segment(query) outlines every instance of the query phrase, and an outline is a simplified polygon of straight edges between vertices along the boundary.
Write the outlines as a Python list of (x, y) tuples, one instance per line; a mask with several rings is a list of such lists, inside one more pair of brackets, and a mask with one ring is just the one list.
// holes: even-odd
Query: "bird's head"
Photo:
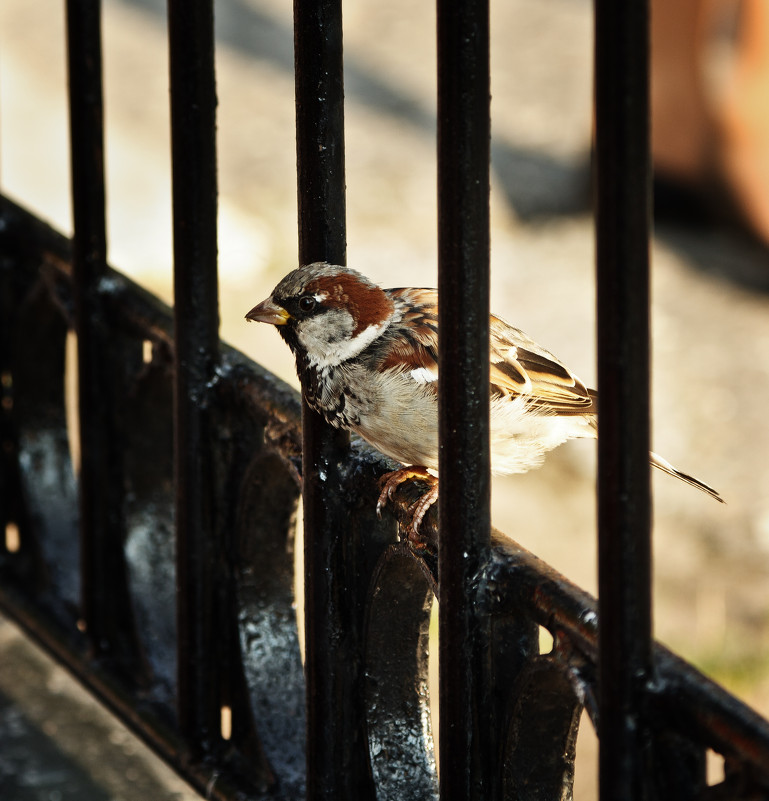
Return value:
[(286, 275), (274, 289), (269, 297), (245, 314), (247, 320), (273, 324), (295, 354), (305, 357), (310, 365), (318, 367), (334, 366), (356, 356), (375, 340), (389, 325), (394, 313), (393, 302), (381, 288), (356, 271), (346, 267), (316, 262), (299, 268)]

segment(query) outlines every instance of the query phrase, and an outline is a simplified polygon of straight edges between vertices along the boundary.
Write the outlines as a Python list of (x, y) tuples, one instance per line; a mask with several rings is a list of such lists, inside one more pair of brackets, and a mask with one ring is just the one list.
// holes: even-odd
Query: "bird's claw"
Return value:
[(376, 504), (376, 511), (377, 515), (381, 520), (382, 511), (388, 502), (392, 500), (393, 495), (399, 485), (408, 479), (408, 477), (402, 477), (400, 469), (383, 475), (379, 483), (382, 488)]

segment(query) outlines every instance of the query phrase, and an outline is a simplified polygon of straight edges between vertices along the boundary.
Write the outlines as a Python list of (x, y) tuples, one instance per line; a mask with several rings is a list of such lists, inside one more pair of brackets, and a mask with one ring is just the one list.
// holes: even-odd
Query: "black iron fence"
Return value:
[[(396, 518), (407, 519), (405, 498), (383, 522), (374, 513), (378, 478), (388, 465), (375, 452), (324, 427), (291, 389), (218, 340), (213, 0), (169, 0), (174, 218), (175, 307), (173, 311), (106, 265), (102, 139), (100, 9), (98, 0), (68, 0), (74, 235), (70, 242), (6, 198), (0, 201), (0, 442), (0, 524), (16, 533), (0, 551), (0, 606), (208, 798), (558, 799), (571, 797), (576, 735), (583, 706), (599, 732), (601, 798), (769, 799), (769, 724), (651, 639), (648, 393), (636, 391), (648, 385), (648, 170), (647, 2), (596, 2), (596, 66), (599, 383), (602, 399), (599, 468), (600, 628), (596, 602), (529, 553), (489, 528), (488, 453), (466, 443), (467, 431), (487, 431), (484, 365), (488, 333), (489, 21), (485, 1), (438, 0), (440, 313), (468, 324), (442, 328), (440, 530), (433, 512), (423, 526), (437, 551), (416, 556), (397, 536)], [(300, 262), (345, 260), (342, 32), (340, 0), (296, 0), (295, 30)], [(435, 767), (427, 690), (428, 624), (433, 592), (440, 607), (440, 782)], [(305, 513), (306, 655), (302, 666), (293, 605), (293, 530), (301, 488)], [(68, 436), (63, 380), (67, 332), (77, 335), (80, 469), (75, 475)], [(704, 759), (709, 748), (725, 758), (724, 782), (708, 787)], [(540, 654), (539, 626), (553, 634), (553, 651)]]

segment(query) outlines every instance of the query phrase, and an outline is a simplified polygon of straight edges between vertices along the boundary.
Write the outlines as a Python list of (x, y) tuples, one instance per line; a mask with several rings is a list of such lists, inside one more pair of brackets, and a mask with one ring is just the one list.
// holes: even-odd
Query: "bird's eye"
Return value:
[(305, 295), (300, 298), (298, 304), (301, 311), (307, 313), (311, 312), (315, 307), (317, 302), (314, 296), (310, 295)]

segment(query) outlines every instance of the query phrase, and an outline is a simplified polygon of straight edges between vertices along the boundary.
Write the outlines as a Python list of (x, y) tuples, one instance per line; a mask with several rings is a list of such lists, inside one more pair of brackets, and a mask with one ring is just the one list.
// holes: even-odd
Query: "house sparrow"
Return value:
[[(417, 544), (419, 525), (438, 494), (438, 297), (436, 289), (412, 288), (382, 289), (354, 269), (323, 263), (311, 263), (287, 274), (268, 298), (246, 313), (246, 319), (275, 325), (295, 356), (297, 371), (307, 402), (333, 426), (350, 430), (405, 467), (385, 475), (376, 511), (380, 511), (401, 482), (415, 477), (428, 482), (431, 488), (412, 507), (408, 538)], [(490, 423), (491, 467), (494, 474), (523, 473), (541, 465), (545, 453), (571, 438), (597, 437), (597, 396), (561, 363), (522, 332), (492, 314), (490, 318)], [(714, 489), (677, 469), (652, 452), (651, 464), (724, 502)]]

